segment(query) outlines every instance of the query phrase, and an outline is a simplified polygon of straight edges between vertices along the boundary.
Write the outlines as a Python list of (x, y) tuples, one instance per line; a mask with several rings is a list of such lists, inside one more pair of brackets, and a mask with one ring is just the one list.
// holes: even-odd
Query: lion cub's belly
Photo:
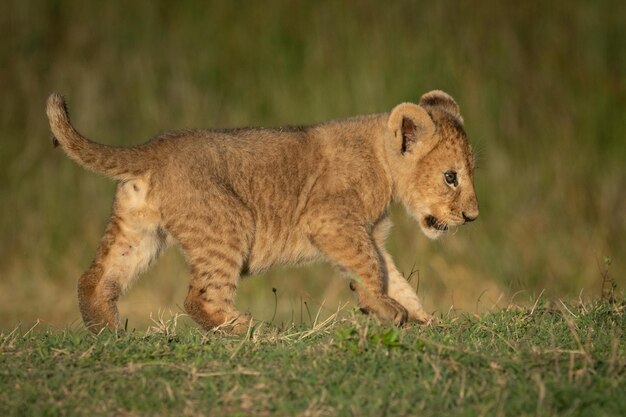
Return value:
[(306, 236), (298, 231), (289, 233), (285, 236), (280, 236), (272, 235), (271, 230), (257, 230), (248, 260), (248, 268), (251, 273), (258, 273), (276, 264), (297, 264), (310, 262), (318, 259), (321, 255), (318, 250), (309, 240)]

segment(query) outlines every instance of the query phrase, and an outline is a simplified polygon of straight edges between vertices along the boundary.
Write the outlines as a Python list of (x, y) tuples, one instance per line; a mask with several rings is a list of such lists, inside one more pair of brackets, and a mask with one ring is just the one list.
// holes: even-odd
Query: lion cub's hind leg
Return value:
[(249, 323), (250, 317), (239, 312), (234, 305), (234, 299), (244, 259), (247, 244), (232, 230), (222, 237), (208, 236), (204, 239), (198, 239), (195, 243), (189, 244), (189, 241), (181, 242), (186, 249), (187, 257), (191, 268), (192, 278), (184, 305), (187, 312), (194, 320), (204, 328), (209, 330), (222, 325), (236, 333), (245, 332)]
[(245, 208), (227, 193), (221, 193), (206, 201), (184, 204), (185, 212), (172, 215), (167, 227), (180, 243), (190, 266), (192, 276), (184, 306), (188, 314), (204, 329), (209, 330), (219, 327), (225, 330), (240, 333), (247, 330), (251, 317), (247, 314), (242, 314), (235, 308), (234, 300), (238, 283), (244, 262), (250, 249), (252, 220)]
[(113, 329), (118, 325), (117, 300), (129, 288), (140, 273), (144, 271), (155, 261), (166, 246), (167, 235), (159, 225), (157, 210), (150, 208), (146, 201), (148, 186), (146, 181), (132, 180), (118, 185), (112, 214), (101, 241), (95, 258), (90, 267), (80, 278), (78, 287), (79, 305), (84, 322), (90, 330), (97, 332), (105, 327)]

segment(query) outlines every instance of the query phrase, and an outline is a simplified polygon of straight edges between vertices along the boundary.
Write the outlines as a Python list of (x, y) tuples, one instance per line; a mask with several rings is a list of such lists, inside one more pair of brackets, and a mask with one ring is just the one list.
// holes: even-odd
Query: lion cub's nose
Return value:
[(476, 212), (469, 213), (463, 212), (462, 215), (465, 222), (471, 222), (475, 220), (478, 216), (478, 211), (474, 211)]

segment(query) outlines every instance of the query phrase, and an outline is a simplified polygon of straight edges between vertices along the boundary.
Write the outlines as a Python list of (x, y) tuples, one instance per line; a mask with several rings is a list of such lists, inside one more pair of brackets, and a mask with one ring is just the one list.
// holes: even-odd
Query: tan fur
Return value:
[[(87, 168), (119, 180), (112, 214), (92, 265), (79, 280), (79, 305), (85, 323), (95, 332), (104, 327), (115, 328), (118, 323), (117, 301), (141, 272), (148, 268), (171, 242), (178, 241), (190, 266), (192, 278), (184, 305), (191, 318), (207, 329), (227, 324), (235, 331), (244, 331), (251, 318), (236, 311), (233, 301), (240, 277), (282, 263), (296, 264), (324, 258), (352, 275), (360, 307), (386, 322), (427, 321), (431, 318), (423, 309), (417, 295), (397, 269), (383, 245), (391, 225), (387, 213), (391, 201), (401, 201), (431, 239), (440, 236), (446, 227), (457, 226), (477, 218), (478, 208), (473, 185), (473, 158), (458, 107), (452, 98), (439, 90), (424, 94), (419, 104), (402, 103), (388, 113), (334, 121), (310, 127), (277, 129), (193, 130), (165, 133), (140, 146), (120, 148), (97, 144), (80, 135), (71, 125), (63, 97), (53, 93), (48, 100), (47, 112), (53, 136), (72, 159)], [(453, 186), (445, 182), (444, 173), (454, 170), (459, 182)]]

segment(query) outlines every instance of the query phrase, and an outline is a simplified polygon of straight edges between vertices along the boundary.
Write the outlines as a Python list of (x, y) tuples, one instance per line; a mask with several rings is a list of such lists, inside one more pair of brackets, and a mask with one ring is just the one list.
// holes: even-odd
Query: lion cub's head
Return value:
[(404, 102), (393, 109), (388, 119), (389, 137), (386, 143), (386, 149), (396, 189), (396, 195), (418, 221), (424, 234), (434, 240), (450, 227), (458, 226), (476, 219), (479, 211), (473, 183), (474, 161), (473, 153), (463, 127), (463, 120), (458, 106), (452, 97), (444, 92), (436, 90), (422, 95), (419, 105)]

